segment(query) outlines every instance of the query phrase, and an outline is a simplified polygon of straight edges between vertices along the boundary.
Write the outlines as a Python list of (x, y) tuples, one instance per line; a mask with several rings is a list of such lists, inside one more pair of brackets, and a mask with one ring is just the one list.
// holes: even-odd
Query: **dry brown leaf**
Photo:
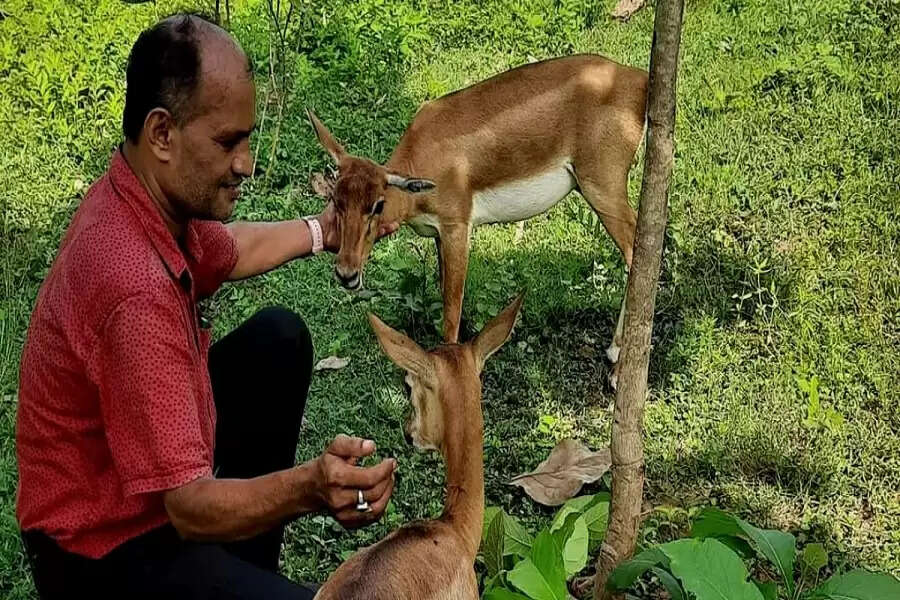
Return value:
[(315, 365), (314, 370), (317, 371), (328, 369), (329, 370), (337, 370), (346, 367), (350, 362), (348, 358), (342, 358), (335, 356), (330, 356), (321, 360)]
[(540, 464), (533, 472), (520, 475), (510, 480), (509, 484), (522, 487), (529, 496), (539, 503), (550, 506), (558, 506), (576, 495), (584, 483), (591, 483), (596, 481), (608, 471), (611, 464), (611, 454), (608, 448), (593, 452), (576, 440), (566, 438), (558, 443), (551, 452), (550, 456)]
[(610, 14), (614, 18), (623, 20), (627, 20), (637, 12), (644, 6), (644, 0), (619, 0), (616, 6)]

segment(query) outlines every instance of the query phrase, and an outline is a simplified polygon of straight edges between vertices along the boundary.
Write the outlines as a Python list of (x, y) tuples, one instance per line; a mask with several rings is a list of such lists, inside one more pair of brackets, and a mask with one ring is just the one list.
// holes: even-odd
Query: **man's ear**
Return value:
[(310, 177), (310, 184), (314, 192), (319, 196), (328, 199), (330, 199), (334, 189), (335, 180), (320, 172), (313, 172)]
[(328, 153), (336, 164), (339, 164), (346, 153), (343, 147), (333, 136), (325, 126), (316, 116), (311, 109), (307, 109), (307, 115), (321, 144)]
[(426, 352), (417, 344), (407, 336), (391, 328), (373, 314), (369, 312), (368, 316), (370, 323), (383, 350), (393, 362), (403, 369), (421, 378), (425, 378), (430, 374), (432, 367), (431, 360)]
[(158, 160), (165, 162), (171, 161), (171, 155), (172, 151), (171, 146), (175, 126), (175, 122), (168, 110), (161, 108), (155, 108), (148, 113), (145, 119), (142, 133), (150, 148)]
[(483, 368), (484, 362), (505, 343), (510, 336), (524, 298), (523, 292), (486, 325), (474, 340), (470, 342), (479, 371)]

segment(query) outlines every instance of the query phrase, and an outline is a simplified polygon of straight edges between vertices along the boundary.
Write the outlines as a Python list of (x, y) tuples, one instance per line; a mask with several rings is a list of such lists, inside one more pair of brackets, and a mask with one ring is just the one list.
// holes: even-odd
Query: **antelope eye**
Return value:
[(373, 215), (378, 215), (382, 214), (384, 206), (384, 200), (380, 200), (375, 203), (372, 212)]

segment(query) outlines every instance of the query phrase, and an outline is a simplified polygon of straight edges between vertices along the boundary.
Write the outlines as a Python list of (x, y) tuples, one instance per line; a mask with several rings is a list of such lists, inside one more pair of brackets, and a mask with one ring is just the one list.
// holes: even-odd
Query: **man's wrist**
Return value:
[(301, 218), (307, 225), (310, 235), (312, 247), (311, 248), (314, 255), (321, 253), (324, 249), (324, 234), (321, 222), (317, 216), (309, 216)]

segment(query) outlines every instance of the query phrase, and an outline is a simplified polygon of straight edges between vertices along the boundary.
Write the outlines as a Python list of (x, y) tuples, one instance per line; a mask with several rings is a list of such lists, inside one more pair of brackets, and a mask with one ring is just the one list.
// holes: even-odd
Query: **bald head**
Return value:
[(209, 100), (220, 96), (233, 79), (250, 76), (251, 67), (248, 59), (234, 39), (221, 27), (198, 15), (177, 14), (167, 18), (141, 33), (131, 50), (126, 73), (126, 99), (123, 117), (123, 130), (126, 138), (133, 142), (137, 142), (147, 116), (153, 109), (162, 108), (168, 111), (176, 123), (182, 125), (210, 110)]

